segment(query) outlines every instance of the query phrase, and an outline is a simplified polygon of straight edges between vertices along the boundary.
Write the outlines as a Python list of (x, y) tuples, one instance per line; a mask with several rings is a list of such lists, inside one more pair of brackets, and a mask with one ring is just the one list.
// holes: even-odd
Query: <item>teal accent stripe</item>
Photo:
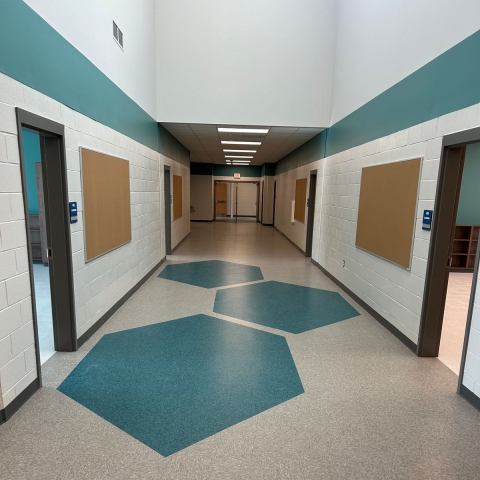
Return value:
[(262, 171), (261, 175), (264, 176), (275, 176), (276, 168), (276, 164), (274, 163), (264, 163), (262, 167)]
[(480, 30), (434, 59), (430, 62), (306, 143), (277, 162), (276, 174), (280, 174), (317, 160), (366, 143), (438, 117), (470, 106), (480, 102), (480, 64), (478, 60), (480, 49)]
[(21, 0), (9, 0), (2, 2), (0, 13), (0, 70), (7, 75), (89, 117), (120, 132), (153, 149), (158, 150), (158, 123), (121, 90), (83, 55), (69, 43), (34, 11)]
[(233, 178), (234, 173), (240, 173), (242, 177), (261, 177), (262, 170), (262, 166), (239, 166), (221, 165), (217, 165), (213, 164), (213, 176), (230, 176)]
[(212, 176), (213, 174), (213, 164), (209, 163), (191, 163), (190, 168), (190, 174), (193, 175), (201, 175)]
[(276, 169), (275, 174), (283, 173), (297, 168), (313, 162), (317, 160), (325, 157), (325, 152), (326, 130), (324, 130), (280, 160), (276, 164)]
[(480, 30), (453, 47), (332, 126), (328, 132), (326, 157), (382, 137), (480, 102)]
[(190, 166), (190, 154), (189, 150), (185, 147), (167, 130), (160, 124), (158, 124), (159, 143), (159, 147), (158, 151), (167, 157), (176, 161), (186, 166)]
[(0, 71), (18, 81), (107, 126), (185, 165), (189, 166), (189, 151), (174, 138), (169, 138), (155, 120), (117, 86), (82, 54), (25, 3), (21, 0), (5, 0), (0, 3)]

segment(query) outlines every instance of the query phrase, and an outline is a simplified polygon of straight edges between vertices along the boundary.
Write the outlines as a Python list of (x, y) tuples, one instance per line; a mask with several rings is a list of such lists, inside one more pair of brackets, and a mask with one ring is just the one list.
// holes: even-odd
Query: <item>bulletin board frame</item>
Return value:
[(85, 147), (79, 146), (83, 223), (84, 247), (85, 263), (88, 263), (125, 245), (132, 241), (130, 175), (130, 165), (129, 160)]
[(355, 244), (358, 248), (407, 270), (410, 270), (413, 253), (421, 176), (423, 161), (422, 156), (398, 161), (366, 166), (362, 168)]
[(305, 223), (306, 210), (307, 194), (308, 178), (301, 178), (296, 180), (295, 189), (294, 219), (295, 220), (302, 223)]

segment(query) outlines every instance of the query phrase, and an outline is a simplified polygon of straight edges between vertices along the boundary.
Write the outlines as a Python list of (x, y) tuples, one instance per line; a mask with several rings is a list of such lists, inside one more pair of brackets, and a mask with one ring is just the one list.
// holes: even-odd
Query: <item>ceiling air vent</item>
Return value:
[(116, 41), (123, 50), (123, 35), (122, 31), (118, 28), (117, 24), (113, 21), (113, 36)]

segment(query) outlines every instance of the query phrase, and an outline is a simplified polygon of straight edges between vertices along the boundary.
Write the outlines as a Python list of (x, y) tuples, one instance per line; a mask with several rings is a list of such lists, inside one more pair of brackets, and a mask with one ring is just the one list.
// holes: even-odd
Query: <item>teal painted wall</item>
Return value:
[(159, 146), (158, 151), (169, 158), (178, 162), (186, 166), (190, 166), (190, 153), (188, 149), (183, 146), (172, 134), (165, 129), (162, 125), (158, 124), (159, 140)]
[(154, 119), (129, 97), (72, 45), (68, 42), (22, 0), (5, 0), (0, 2), (0, 71), (20, 82), (121, 133), (181, 163), (189, 165), (189, 151), (175, 139), (170, 139)]
[(229, 176), (233, 178), (234, 173), (240, 173), (242, 177), (256, 177), (260, 178), (262, 175), (262, 170), (263, 166), (251, 166), (247, 165), (243, 166), (218, 165), (209, 163), (191, 163), (190, 168), (191, 175)]
[(476, 225), (480, 225), (480, 203), (479, 198), (480, 176), (480, 143), (469, 145), (467, 148), (463, 175), (456, 223), (459, 224)]
[(276, 163), (266, 163), (262, 165), (262, 170), (261, 175), (264, 176), (274, 176), (276, 171)]
[(480, 31), (477, 32), (433, 60), (334, 125), (328, 130), (326, 156), (331, 155), (385, 136), (480, 102), (480, 64), (478, 57), (480, 50)]
[(283, 158), (276, 163), (276, 167), (275, 174), (279, 174), (313, 162), (317, 160), (325, 157), (326, 130), (324, 130)]
[(191, 175), (203, 175), (212, 176), (213, 174), (213, 164), (209, 163), (191, 163), (190, 167), (190, 171)]
[(240, 173), (242, 177), (256, 177), (260, 178), (262, 175), (262, 166), (239, 166), (221, 165), (217, 165), (213, 164), (213, 176), (231, 176), (233, 180), (234, 173)]
[(480, 30), (453, 47), (332, 126), (277, 162), (276, 175), (314, 161), (319, 158), (326, 157), (438, 117), (480, 102), (480, 63), (477, 58), (480, 51)]
[(41, 162), (40, 138), (39, 134), (23, 128), (22, 131), (23, 146), (24, 152), (24, 159), (28, 206), (28, 212), (31, 214), (38, 214), (38, 198), (35, 163)]

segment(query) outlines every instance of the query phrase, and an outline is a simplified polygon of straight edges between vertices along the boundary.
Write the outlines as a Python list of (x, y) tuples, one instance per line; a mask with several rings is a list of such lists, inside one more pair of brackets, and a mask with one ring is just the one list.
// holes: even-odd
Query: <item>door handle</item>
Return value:
[(46, 249), (46, 253), (47, 259), (52, 259), (52, 251), (51, 247), (47, 247)]
[(451, 267), (452, 265), (452, 256), (448, 256), (447, 259), (447, 267)]

